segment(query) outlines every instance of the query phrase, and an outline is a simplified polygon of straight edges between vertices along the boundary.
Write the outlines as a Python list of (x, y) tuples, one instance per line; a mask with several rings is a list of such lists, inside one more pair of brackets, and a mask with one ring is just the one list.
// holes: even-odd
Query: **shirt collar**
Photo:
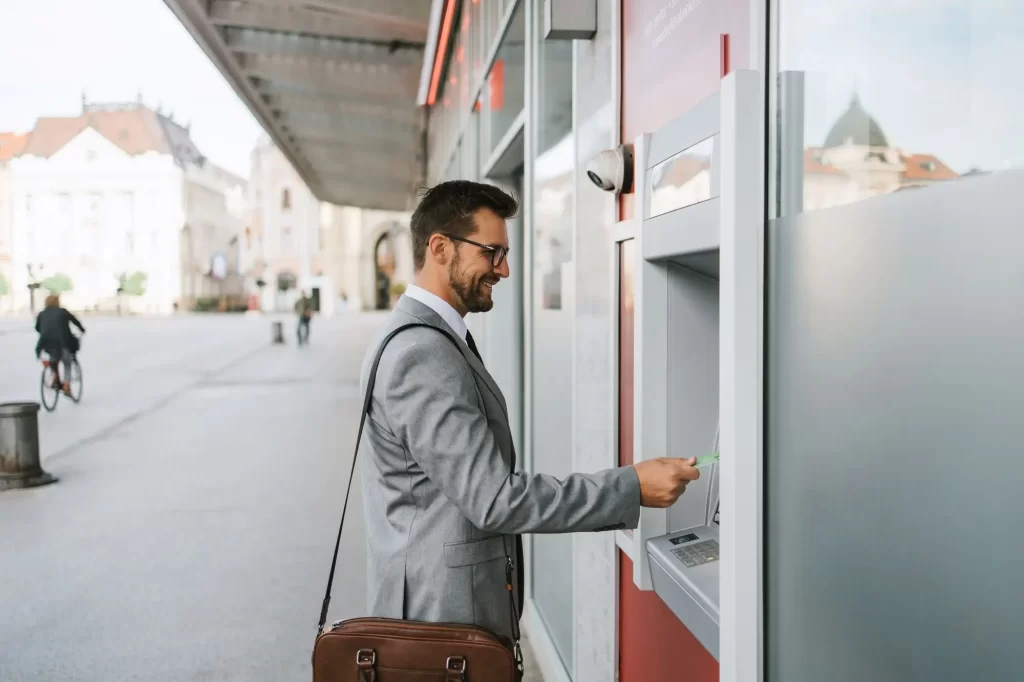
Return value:
[(427, 306), (436, 312), (461, 339), (465, 340), (468, 328), (464, 319), (451, 305), (436, 295), (414, 284), (408, 286), (404, 293), (411, 298)]

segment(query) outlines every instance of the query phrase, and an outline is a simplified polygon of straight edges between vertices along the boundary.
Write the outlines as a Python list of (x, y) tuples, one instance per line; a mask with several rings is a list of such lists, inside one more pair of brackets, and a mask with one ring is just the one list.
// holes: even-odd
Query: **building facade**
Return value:
[(11, 160), (21, 152), (27, 136), (14, 133), (0, 133), (0, 313), (14, 311), (13, 283), (13, 262), (12, 258), (14, 205), (13, 198), (13, 177), (11, 169)]
[(403, 287), (412, 281), (411, 245), (408, 226), (410, 214), (339, 206), (317, 200), (282, 153), (268, 138), (263, 138), (253, 151), (248, 201), (249, 226), (244, 234), (243, 265), (249, 291), (257, 296), (262, 311), (290, 312), (303, 291), (313, 298), (321, 313), (329, 316), (337, 311), (387, 309)]
[(239, 232), (244, 181), (211, 164), (192, 143), (188, 128), (140, 103), (90, 104), (83, 99), (82, 113), (73, 117), (39, 119), (19, 155), (11, 161), (13, 224), (11, 246), (13, 308), (25, 311), (41, 305), (39, 290), (32, 294), (29, 285), (39, 283), (41, 290), (59, 290), (65, 305), (78, 310), (120, 310), (160, 314), (193, 307), (205, 296), (212, 300), (242, 293), (236, 263), (233, 271), (227, 257)]
[[(933, 3), (785, 0), (601, 0), (585, 3), (527, 0), (435, 1), (419, 98), (428, 111), (427, 183), (463, 177), (500, 185), (520, 197), (524, 211), (509, 224), (511, 277), (495, 288), (495, 309), (468, 321), (486, 363), (505, 393), (518, 449), (530, 470), (561, 477), (657, 457), (721, 454), (672, 510), (644, 510), (638, 530), (529, 537), (526, 625), (547, 679), (597, 682), (926, 680), (1019, 677), (1014, 644), (1002, 634), (1021, 627), (997, 596), (1015, 590), (1021, 554), (1011, 547), (1008, 517), (1024, 511), (1014, 491), (981, 470), (965, 473), (950, 496), (930, 492), (967, 444), (990, 446), (999, 472), (1023, 472), (1018, 458), (999, 446), (1024, 437), (1016, 412), (1024, 405), (1019, 383), (1024, 322), (1019, 313), (1020, 184), (1024, 162), (1019, 80), (1001, 75), (1015, 70), (1024, 25), (1019, 7), (966, 0)], [(596, 155), (626, 145), (622, 191), (605, 192), (587, 177)], [(972, 562), (943, 554), (941, 536), (955, 528), (969, 545), (992, 547), (998, 557)], [(948, 592), (961, 570), (978, 578)]]

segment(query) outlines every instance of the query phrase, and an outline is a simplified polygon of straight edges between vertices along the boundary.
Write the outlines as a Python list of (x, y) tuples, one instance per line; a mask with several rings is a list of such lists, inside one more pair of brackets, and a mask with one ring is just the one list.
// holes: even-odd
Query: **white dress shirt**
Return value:
[(408, 286), (404, 294), (434, 310), (459, 337), (466, 341), (468, 328), (463, 317), (448, 303), (438, 296), (414, 284)]

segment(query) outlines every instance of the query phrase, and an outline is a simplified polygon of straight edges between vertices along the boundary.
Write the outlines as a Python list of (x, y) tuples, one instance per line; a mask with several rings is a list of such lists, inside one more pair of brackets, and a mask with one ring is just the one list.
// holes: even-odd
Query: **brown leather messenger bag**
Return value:
[(354, 618), (337, 622), (324, 631), (344, 523), (362, 433), (369, 408), (377, 370), (384, 349), (389, 341), (401, 331), (414, 327), (428, 327), (442, 333), (458, 348), (458, 342), (447, 332), (423, 323), (411, 323), (397, 328), (385, 337), (378, 350), (370, 370), (345, 498), (312, 658), (313, 682), (517, 682), (522, 679), (523, 666), (519, 642), (520, 636), (512, 579), (514, 565), (506, 546), (506, 588), (509, 598), (513, 642), (478, 626), (453, 623), (432, 623), (373, 617)]

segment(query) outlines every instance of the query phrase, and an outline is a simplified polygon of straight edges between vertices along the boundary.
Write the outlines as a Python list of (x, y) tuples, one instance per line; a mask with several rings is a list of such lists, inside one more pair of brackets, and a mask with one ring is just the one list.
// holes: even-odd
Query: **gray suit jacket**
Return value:
[[(515, 457), (505, 401), (499, 387), (461, 338), (454, 344), (435, 329), (419, 327), (402, 331), (389, 342), (380, 361), (361, 447), (363, 498), (367, 543), (369, 615), (423, 621), (474, 624), (511, 638), (511, 617), (506, 581), (506, 552), (516, 561), (515, 545), (520, 533), (560, 533), (637, 527), (640, 507), (639, 481), (631, 466), (588, 475), (574, 474), (561, 481), (549, 475), (510, 474)], [(456, 336), (436, 312), (414, 299), (403, 296), (367, 353), (360, 382), (365, 392), (369, 370), (383, 337), (401, 325), (419, 321)], [(523, 598), (516, 587), (517, 605)], [(518, 575), (512, 584), (522, 585)]]

